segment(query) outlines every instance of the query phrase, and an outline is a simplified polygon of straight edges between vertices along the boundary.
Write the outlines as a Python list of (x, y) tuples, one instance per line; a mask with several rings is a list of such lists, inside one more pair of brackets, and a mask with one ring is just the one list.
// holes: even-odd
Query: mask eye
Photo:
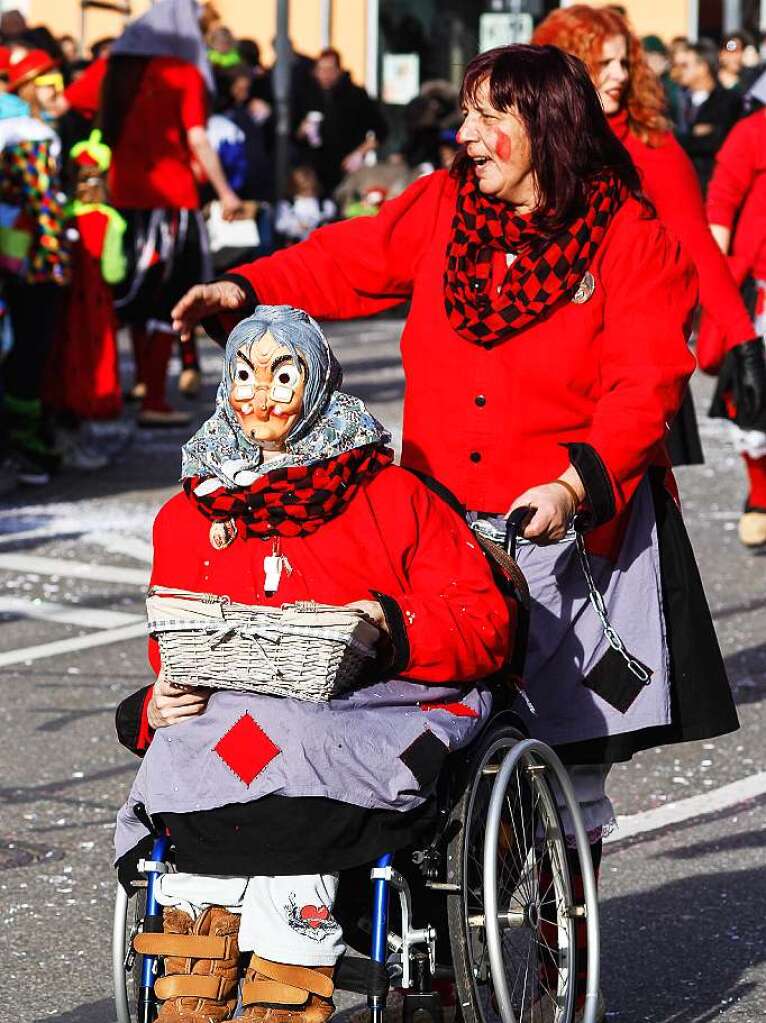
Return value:
[(252, 368), (242, 361), (237, 361), (234, 375), (233, 388), (233, 396), (238, 400), (248, 400), (253, 398), (254, 394), (255, 376)]
[(290, 363), (286, 363), (278, 367), (274, 376), (274, 384), (294, 389), (300, 380), (300, 369), (294, 364)]

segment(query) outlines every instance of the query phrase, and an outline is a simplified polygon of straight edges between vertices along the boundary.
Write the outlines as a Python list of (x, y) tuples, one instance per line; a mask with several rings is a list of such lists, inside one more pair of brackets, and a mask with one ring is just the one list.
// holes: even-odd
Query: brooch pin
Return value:
[(212, 523), (209, 533), (209, 537), (211, 545), (214, 549), (219, 550), (225, 549), (233, 542), (237, 535), (237, 529), (235, 521), (232, 518), (223, 522), (216, 522)]
[(592, 273), (588, 271), (583, 276), (571, 300), (575, 304), (584, 304), (591, 298), (595, 290), (595, 279)]

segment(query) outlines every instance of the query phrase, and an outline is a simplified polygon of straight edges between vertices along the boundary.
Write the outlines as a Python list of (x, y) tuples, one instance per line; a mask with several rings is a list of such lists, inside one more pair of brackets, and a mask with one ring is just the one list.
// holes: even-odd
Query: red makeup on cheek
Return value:
[(496, 131), (495, 148), (497, 155), (501, 160), (506, 161), (510, 158), (512, 145), (510, 137), (501, 131)]

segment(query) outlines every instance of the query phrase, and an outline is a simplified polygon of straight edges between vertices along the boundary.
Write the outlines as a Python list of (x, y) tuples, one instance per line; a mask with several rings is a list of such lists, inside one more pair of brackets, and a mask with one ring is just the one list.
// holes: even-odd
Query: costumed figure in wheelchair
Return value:
[[(379, 1021), (390, 981), (410, 992), (411, 1004), (439, 1017), (432, 981), (443, 970), (453, 979), (466, 1023), (571, 1020), (574, 1014), (574, 918), (587, 914), (596, 929), (595, 899), (587, 842), (566, 775), (547, 746), (524, 737), (502, 703), (520, 608), (513, 585), (502, 579), (459, 513), (414, 474), (393, 465), (386, 432), (359, 400), (340, 391), (341, 370), (316, 322), (289, 306), (261, 306), (229, 335), (215, 412), (183, 449), (183, 490), (164, 504), (155, 521), (150, 659), (158, 681), (122, 702), (116, 716), (121, 741), (144, 759), (116, 824), (116, 856), (122, 884), (115, 919), (115, 972), (118, 1018), (198, 1023), (236, 1018), (274, 1023), (323, 1023), (332, 1013), (335, 984), (364, 991)], [(243, 673), (236, 657), (280, 648), (279, 624), (240, 625), (226, 613), (242, 605), (286, 615), (285, 604), (316, 616), (329, 607), (356, 619), (359, 654), (354, 683), (321, 699), (291, 681), (317, 670), (298, 662), (271, 672), (277, 688), (238, 687), (217, 689), (203, 658), (190, 651), (195, 614), (212, 658), (230, 655), (231, 676)], [(365, 958), (343, 958), (358, 921), (347, 928), (338, 898), (339, 876), (371, 875), (373, 895)], [(575, 821), (588, 884), (584, 904), (574, 904), (559, 807), (563, 800)], [(400, 934), (388, 929), (388, 888), (399, 894)], [(594, 966), (598, 948), (595, 932), (588, 950)], [(345, 901), (359, 911), (357, 895)]]

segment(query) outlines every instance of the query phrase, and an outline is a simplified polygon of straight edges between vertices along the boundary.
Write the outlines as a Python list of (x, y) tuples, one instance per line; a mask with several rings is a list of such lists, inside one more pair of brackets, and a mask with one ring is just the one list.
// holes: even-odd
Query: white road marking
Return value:
[(143, 616), (138, 614), (90, 607), (74, 604), (62, 604), (51, 601), (36, 601), (24, 598), (0, 596), (0, 614), (10, 614), (28, 618), (98, 629), (111, 629), (143, 621)]
[(81, 543), (93, 543), (112, 553), (120, 554), (151, 565), (153, 557), (153, 549), (150, 543), (138, 537), (118, 532), (89, 532), (58, 527), (44, 527), (42, 528), (6, 533), (0, 532), (0, 545), (8, 545), (36, 539), (45, 540), (54, 540), (62, 538), (76, 538)]
[(0, 531), (0, 544), (8, 544), (25, 541), (33, 539), (55, 539), (64, 536), (81, 535), (81, 531), (65, 530), (58, 528), (43, 527), (38, 529), (34, 529), (5, 533)]
[(146, 637), (146, 622), (140, 622), (118, 628), (96, 632), (90, 634), (0, 653), (0, 667), (66, 654), (85, 649), (119, 642), (140, 637)]
[(0, 571), (11, 571), (28, 574), (59, 576), (133, 585), (143, 587), (147, 586), (149, 574), (148, 570), (127, 568), (116, 566), (90, 564), (74, 560), (60, 559), (17, 553), (0, 553)]
[(152, 544), (138, 537), (116, 533), (89, 533), (82, 538), (83, 543), (93, 543), (114, 554), (120, 554), (148, 564), (152, 564), (153, 556), (153, 548)]
[(605, 843), (613, 843), (698, 817), (724, 810), (746, 801), (766, 794), (766, 770), (720, 787), (720, 788), (632, 815), (617, 818), (618, 828), (605, 839)]

